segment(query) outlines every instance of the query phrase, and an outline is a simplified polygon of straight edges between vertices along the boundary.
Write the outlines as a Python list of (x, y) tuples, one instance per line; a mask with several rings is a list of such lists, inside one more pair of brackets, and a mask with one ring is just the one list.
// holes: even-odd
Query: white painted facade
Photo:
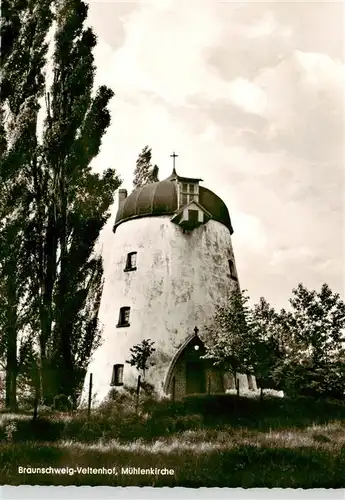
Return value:
[[(123, 380), (124, 384), (136, 384), (137, 370), (126, 363), (130, 356), (129, 349), (148, 337), (154, 341), (156, 350), (154, 357), (156, 365), (148, 371), (147, 381), (154, 384), (157, 390), (162, 393), (169, 366), (180, 345), (191, 335), (196, 325), (202, 338), (204, 327), (212, 319), (216, 305), (224, 304), (231, 290), (238, 286), (237, 281), (230, 277), (229, 259), (235, 262), (229, 229), (222, 223), (212, 220), (186, 234), (180, 227), (171, 222), (171, 216), (147, 216), (119, 224), (114, 235), (114, 241), (111, 270), (105, 277), (104, 287), (99, 314), (100, 321), (103, 325), (103, 343), (95, 353), (88, 372), (93, 374), (93, 393), (97, 402), (102, 400), (109, 394), (113, 365), (124, 364)], [(129, 327), (117, 327), (120, 307), (130, 307)], [(125, 272), (127, 253), (137, 252), (136, 271)], [(87, 386), (89, 377), (87, 374), (83, 399), (87, 396)]]
[[(226, 305), (229, 294), (239, 286), (230, 230), (227, 224), (216, 221), (199, 201), (199, 186), (197, 181), (193, 186), (183, 182), (177, 185), (177, 205), (175, 214), (134, 216), (124, 220), (117, 225), (113, 238), (112, 252), (104, 282), (99, 318), (103, 328), (102, 344), (95, 353), (89, 367), (85, 382), (81, 403), (86, 403), (88, 395), (89, 374), (93, 374), (93, 400), (95, 405), (105, 399), (110, 392), (114, 365), (120, 365), (122, 384), (136, 386), (138, 371), (125, 362), (130, 359), (130, 348), (146, 339), (152, 339), (156, 351), (151, 359), (155, 363), (146, 373), (146, 381), (153, 384), (158, 394), (171, 393), (172, 384), (180, 397), (187, 391), (187, 380), (192, 380), (187, 373), (194, 361), (185, 357), (194, 348), (188, 340), (194, 341), (193, 332), (197, 326), (201, 349), (207, 325), (211, 323), (217, 306)], [(209, 368), (200, 368), (208, 380), (208, 390), (223, 391), (233, 387), (234, 382), (228, 374), (220, 375)], [(238, 375), (240, 387), (256, 389), (255, 379), (242, 375)], [(125, 325), (119, 325), (120, 308), (127, 308)], [(127, 195), (120, 190), (119, 196), (121, 207)], [(192, 229), (187, 223), (192, 214), (196, 223)], [(135, 265), (133, 270), (128, 269), (129, 260)], [(206, 379), (201, 392), (205, 392)], [(137, 253), (130, 260), (130, 253)]]

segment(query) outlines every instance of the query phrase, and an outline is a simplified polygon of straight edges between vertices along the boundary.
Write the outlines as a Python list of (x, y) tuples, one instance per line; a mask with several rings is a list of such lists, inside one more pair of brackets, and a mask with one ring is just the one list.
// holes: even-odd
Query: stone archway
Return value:
[(176, 399), (193, 394), (218, 393), (224, 393), (223, 375), (219, 370), (212, 366), (211, 362), (202, 358), (206, 351), (203, 343), (197, 334), (192, 334), (180, 347), (172, 361), (167, 374), (164, 386), (164, 393), (174, 395)]

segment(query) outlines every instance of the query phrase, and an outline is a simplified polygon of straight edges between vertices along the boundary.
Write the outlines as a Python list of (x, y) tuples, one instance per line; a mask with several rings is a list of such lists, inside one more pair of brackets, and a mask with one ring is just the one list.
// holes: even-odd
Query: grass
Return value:
[[(167, 402), (151, 405), (151, 413), (138, 418), (129, 413), (120, 420), (117, 411), (97, 412), (89, 422), (83, 414), (75, 417), (59, 414), (48, 416), (33, 427), (32, 421), (23, 418), (15, 423), (21, 431), (15, 431), (10, 441), (3, 440), (0, 446), (1, 484), (86, 485), (212, 487), (236, 487), (343, 488), (345, 484), (345, 404), (329, 401), (272, 399), (262, 402), (227, 396), (223, 397), (189, 398), (173, 407)], [(72, 474), (18, 474), (18, 466), (27, 467), (111, 468), (117, 467), (118, 474), (83, 474), (76, 471)], [(175, 469), (172, 476), (153, 475), (121, 474), (121, 467)], [(2, 414), (0, 424), (5, 429), (10, 419)]]

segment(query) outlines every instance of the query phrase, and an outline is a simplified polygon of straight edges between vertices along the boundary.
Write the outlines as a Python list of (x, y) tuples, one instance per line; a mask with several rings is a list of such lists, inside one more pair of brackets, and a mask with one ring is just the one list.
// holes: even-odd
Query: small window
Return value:
[(198, 223), (198, 214), (199, 216), (198, 210), (188, 210), (188, 220), (194, 224)]
[(130, 326), (129, 322), (130, 312), (130, 307), (122, 307), (120, 310), (119, 316), (119, 320), (117, 326), (118, 327), (123, 327)]
[(185, 205), (194, 200), (198, 202), (199, 197), (198, 194), (198, 186), (195, 184), (190, 184), (184, 183), (180, 185), (180, 206), (181, 206)]
[(233, 260), (229, 260), (228, 262), (229, 262), (230, 275), (232, 279), (237, 280), (236, 271), (235, 273), (235, 268)]
[(126, 265), (124, 271), (133, 271), (137, 269), (136, 265), (137, 261), (137, 252), (131, 252), (127, 254)]
[(112, 374), (111, 383), (112, 386), (122, 386), (123, 384), (123, 375), (124, 365), (122, 364), (117, 364), (113, 366), (113, 370)]

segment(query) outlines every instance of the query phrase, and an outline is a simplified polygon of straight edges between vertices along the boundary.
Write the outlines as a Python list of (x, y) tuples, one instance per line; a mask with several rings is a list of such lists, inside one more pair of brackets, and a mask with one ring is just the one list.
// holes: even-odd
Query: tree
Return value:
[(252, 329), (250, 321), (250, 312), (248, 304), (249, 298), (244, 291), (236, 290), (229, 297), (227, 306), (219, 306), (217, 309), (213, 319), (212, 325), (206, 328), (205, 343), (206, 353), (202, 358), (212, 360), (215, 366), (219, 366), (222, 370), (231, 372), (236, 380), (236, 373), (247, 372), (252, 372), (253, 369), (252, 364), (253, 359), (251, 350), (252, 346)]
[[(43, 374), (48, 380), (50, 396), (57, 393), (75, 397), (80, 389), (90, 356), (99, 343), (100, 333), (97, 317), (102, 285), (102, 259), (94, 254), (94, 247), (100, 232), (109, 216), (109, 208), (113, 201), (114, 192), (120, 184), (114, 170), (109, 169), (102, 175), (91, 172), (90, 162), (98, 154), (102, 137), (111, 122), (107, 106), (113, 95), (112, 91), (104, 86), (96, 90), (93, 86), (95, 70), (92, 51), (96, 44), (96, 38), (92, 30), (84, 27), (88, 9), (85, 3), (79, 0), (64, 0), (56, 8), (55, 50), (53, 58), (54, 76), (51, 88), (47, 93), (47, 115), (43, 132), (42, 161), (33, 165), (33, 175), (36, 180), (36, 188), (34, 192), (35, 216), (32, 233), (37, 250), (34, 255), (34, 263), (38, 280), (34, 292), (39, 298), (38, 311), (40, 315), (40, 345)], [(47, 371), (43, 368), (47, 359)]]
[[(16, 397), (17, 389), (17, 378), (25, 361), (28, 353), (25, 338), (19, 338), (26, 321), (26, 308), (23, 304), (26, 288), (26, 283), (23, 270), (25, 267), (22, 262), (23, 254), (22, 255), (23, 243), (20, 239), (21, 233), (18, 220), (13, 220), (12, 225), (8, 219), (0, 232), (0, 290), (1, 304), (0, 309), (1, 347), (2, 356), (5, 358), (6, 378), (5, 385), (6, 389), (5, 404), (7, 408), (16, 409), (17, 403)], [(19, 350), (19, 341), (22, 347)]]
[(244, 291), (236, 290), (231, 294), (227, 305), (218, 307), (211, 327), (207, 328), (205, 339), (206, 354), (203, 358), (212, 360), (215, 366), (219, 366), (225, 371), (230, 371), (236, 380), (236, 373), (245, 373), (255, 375), (262, 388), (264, 384), (267, 385), (275, 381), (276, 368), (283, 363), (285, 352), (285, 332), (284, 325), (280, 323), (283, 313), (279, 316), (263, 297), (259, 303), (250, 308), (248, 304), (249, 298)]
[[(102, 258), (94, 253), (97, 238), (109, 215), (109, 208), (113, 201), (113, 192), (121, 185), (114, 170), (108, 169), (102, 175), (91, 172), (90, 162), (98, 154), (102, 137), (111, 120), (107, 106), (114, 93), (104, 85), (95, 90), (93, 54), (96, 38), (91, 29), (84, 27), (88, 9), (81, 0), (42, 1), (19, 0), (11, 4), (23, 5), (36, 17), (33, 23), (28, 15), (20, 16), (24, 31), (29, 32), (23, 50), (24, 60), (11, 37), (6, 58), (12, 65), (12, 77), (7, 78), (7, 104), (14, 116), (18, 108), (21, 117), (11, 121), (8, 128), (13, 130), (12, 146), (8, 149), (1, 165), (2, 179), (7, 175), (11, 187), (22, 190), (22, 213), (26, 213), (25, 224), (22, 225), (23, 255), (25, 259), (26, 302), (29, 306), (24, 330), (37, 339), (41, 397), (49, 403), (58, 392), (76, 398), (93, 351), (100, 342), (100, 330), (97, 317), (102, 287)], [(46, 45), (42, 43), (43, 31), (45, 36), (53, 18), (55, 25), (52, 83), (49, 87), (42, 69), (46, 61)], [(37, 133), (39, 103), (37, 99), (44, 91), (46, 116), (40, 138)], [(28, 91), (30, 95), (22, 106), (19, 101)], [(15, 18), (13, 33), (18, 33), (18, 22)], [(21, 75), (25, 76), (23, 85), (19, 85), (17, 80)], [(8, 213), (12, 216), (15, 210), (7, 206)], [(37, 25), (43, 29), (35, 33)], [(32, 92), (38, 89), (37, 96)]]
[(135, 366), (138, 371), (142, 373), (144, 380), (146, 372), (152, 364), (149, 363), (149, 359), (156, 350), (153, 346), (155, 342), (150, 339), (144, 339), (141, 343), (134, 346), (130, 349), (131, 356), (130, 360), (125, 361), (132, 366)]
[(158, 182), (158, 174), (159, 170), (157, 165), (152, 166), (151, 162), (152, 152), (151, 148), (145, 146), (140, 153), (136, 162), (136, 167), (134, 171), (134, 177), (133, 184), (135, 189), (149, 183)]
[(147, 183), (151, 183), (158, 182), (159, 180), (158, 176), (159, 172), (159, 167), (156, 165), (154, 165), (149, 173), (148, 179)]
[(284, 361), (286, 354), (285, 335), (284, 324), (281, 320), (285, 314), (283, 309), (279, 315), (271, 305), (267, 302), (265, 298), (261, 297), (258, 303), (253, 306), (250, 311), (250, 322), (252, 329), (251, 358), (253, 370), (256, 376), (256, 379), (261, 388), (261, 397), (263, 387), (271, 387), (276, 385), (276, 371)]
[(291, 309), (284, 318), (285, 328), (289, 336), (286, 362), (282, 367), (279, 376), (287, 392), (314, 395), (330, 395), (338, 397), (342, 397), (344, 393), (345, 379), (345, 352), (344, 348), (345, 334), (345, 305), (338, 293), (333, 293), (326, 283), (322, 285), (320, 291), (309, 290), (301, 283), (292, 292), (292, 298), (290, 299)]
[(46, 36), (52, 21), (49, 1), (39, 0), (34, 2), (29, 0), (4, 0), (1, 7), (0, 59), (1, 79), (0, 110), (0, 277), (0, 306), (1, 354), (5, 361), (6, 371), (6, 405), (14, 409), (16, 405), (16, 385), (22, 362), (22, 355), (19, 360), (18, 344), (20, 332), (25, 323), (28, 274), (24, 250), (23, 237), (28, 218), (27, 204), (29, 188), (27, 170), (29, 159), (36, 147), (36, 125), (39, 108), (38, 101), (44, 90), (43, 68), (47, 51)]

